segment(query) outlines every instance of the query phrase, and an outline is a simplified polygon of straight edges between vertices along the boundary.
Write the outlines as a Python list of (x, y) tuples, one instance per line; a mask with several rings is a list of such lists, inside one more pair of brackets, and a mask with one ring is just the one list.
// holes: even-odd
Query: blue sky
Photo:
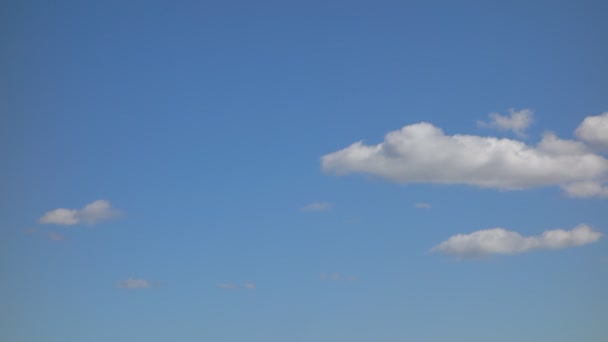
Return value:
[(0, 101), (0, 275), (0, 339), (8, 341), (265, 341), (607, 341), (608, 225), (608, 63), (608, 4), (598, 1), (401, 1), (185, 1), (177, 3), (153, 1), (7, 1), (1, 6)]

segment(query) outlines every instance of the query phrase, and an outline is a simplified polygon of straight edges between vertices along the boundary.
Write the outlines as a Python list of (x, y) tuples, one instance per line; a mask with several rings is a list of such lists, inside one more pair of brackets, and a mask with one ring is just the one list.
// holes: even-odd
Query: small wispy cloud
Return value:
[(152, 287), (152, 283), (149, 281), (144, 279), (130, 278), (129, 279), (122, 281), (117, 282), (117, 287), (120, 288), (127, 289), (131, 290), (148, 288)]
[(586, 245), (597, 241), (602, 237), (601, 233), (584, 224), (581, 224), (571, 230), (566, 230), (560, 229), (544, 231), (541, 235), (533, 236), (523, 236), (516, 232), (507, 230), (503, 228), (497, 228), (481, 230), (468, 234), (459, 234), (451, 237), (447, 240), (432, 248), (431, 252), (439, 252), (459, 257), (477, 257), (495, 254), (507, 255), (524, 253), (536, 250), (557, 249)]
[(218, 284), (218, 288), (226, 290), (233, 290), (238, 288), (238, 285), (233, 283), (220, 283), (222, 284)]
[(415, 203), (415, 208), (422, 209), (430, 209), (431, 207), (432, 206), (428, 203), (418, 202), (420, 203)]
[(55, 232), (50, 232), (46, 233), (42, 230), (37, 228), (27, 228), (22, 231), (27, 235), (40, 238), (40, 237), (45, 238), (51, 241), (55, 241), (57, 242), (66, 240), (65, 236), (59, 233)]
[(477, 123), (478, 127), (492, 128), (504, 131), (513, 131), (517, 135), (521, 137), (525, 136), (525, 131), (533, 122), (533, 112), (529, 109), (523, 109), (519, 111), (515, 111), (514, 109), (509, 109), (509, 116), (504, 116), (498, 113), (493, 113), (489, 114), (490, 122), (478, 121)]
[(335, 272), (333, 273), (322, 273), (319, 275), (319, 279), (324, 281), (337, 282), (353, 282), (357, 280), (358, 279), (354, 276), (346, 276), (340, 273)]
[(331, 209), (333, 206), (333, 204), (329, 202), (313, 202), (301, 208), (302, 211), (325, 211)]
[(80, 209), (73, 209), (59, 208), (45, 213), (39, 220), (40, 223), (45, 224), (68, 225), (74, 225), (83, 223), (92, 225), (119, 217), (121, 213), (112, 207), (110, 202), (106, 200), (97, 200)]
[(65, 236), (59, 233), (55, 232), (49, 232), (47, 235), (48, 239), (52, 241), (63, 241), (65, 240)]
[(23, 232), (27, 235), (37, 235), (39, 232), (40, 231), (36, 228), (30, 228), (32, 227), (23, 229)]
[(251, 290), (256, 289), (256, 284), (252, 282), (246, 282), (241, 286), (243, 287), (240, 286), (236, 283), (222, 283), (218, 284), (218, 288), (225, 290), (236, 290), (240, 288), (246, 289), (247, 290)]

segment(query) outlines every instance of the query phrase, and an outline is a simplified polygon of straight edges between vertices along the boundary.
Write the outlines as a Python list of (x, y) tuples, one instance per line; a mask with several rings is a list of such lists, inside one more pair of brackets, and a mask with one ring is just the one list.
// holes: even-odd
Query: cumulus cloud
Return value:
[(71, 209), (59, 208), (45, 213), (39, 220), (40, 223), (45, 224), (70, 225), (74, 225), (82, 223), (89, 224), (94, 224), (120, 217), (120, 212), (112, 207), (110, 202), (106, 200), (97, 200), (80, 209)]
[(150, 288), (152, 285), (149, 281), (142, 279), (129, 278), (128, 280), (118, 282), (117, 285), (118, 288), (131, 289), (137, 289)]
[(608, 159), (591, 151), (583, 142), (560, 139), (552, 133), (547, 133), (536, 146), (531, 146), (519, 141), (510, 139), (469, 135), (447, 135), (439, 128), (425, 122), (406, 126), (399, 130), (388, 133), (382, 143), (375, 145), (367, 145), (360, 141), (338, 151), (326, 155), (321, 158), (323, 171), (339, 175), (361, 173), (374, 175), (403, 184), (418, 183), (461, 184), (506, 190), (513, 190), (544, 186), (561, 186), (570, 194), (567, 189), (575, 184), (583, 182), (594, 182), (603, 186), (608, 179)]
[(572, 183), (561, 187), (569, 196), (578, 198), (599, 197), (608, 197), (608, 186), (603, 185), (598, 182), (589, 181), (587, 182), (582, 182)]
[(430, 209), (431, 207), (432, 206), (428, 203), (418, 202), (420, 203), (415, 203), (415, 208), (422, 209)]
[(44, 216), (39, 219), (39, 222), (45, 224), (50, 224), (71, 225), (78, 224), (80, 221), (77, 216), (78, 216), (78, 210), (72, 209), (68, 209), (60, 208), (52, 211), (47, 212)]
[(578, 138), (601, 150), (608, 151), (608, 111), (600, 115), (586, 117), (576, 130), (575, 133)]
[(498, 113), (493, 113), (489, 114), (490, 121), (488, 122), (478, 121), (477, 124), (479, 127), (492, 128), (504, 131), (512, 131), (519, 136), (525, 136), (525, 130), (533, 123), (533, 112), (527, 108), (516, 112), (514, 109), (509, 109), (509, 116), (504, 116)]
[(302, 211), (325, 211), (331, 209), (333, 205), (331, 203), (327, 202), (313, 202), (301, 208)]
[(451, 237), (447, 240), (432, 248), (431, 251), (438, 252), (460, 257), (475, 257), (496, 254), (518, 254), (536, 250), (551, 249), (558, 249), (570, 247), (580, 246), (595, 242), (601, 238), (601, 233), (584, 224), (581, 224), (571, 230), (565, 230), (561, 229), (553, 230), (548, 230), (537, 236), (530, 236), (526, 237), (516, 232), (507, 230), (503, 228), (496, 228), (476, 231), (470, 234), (459, 234)]

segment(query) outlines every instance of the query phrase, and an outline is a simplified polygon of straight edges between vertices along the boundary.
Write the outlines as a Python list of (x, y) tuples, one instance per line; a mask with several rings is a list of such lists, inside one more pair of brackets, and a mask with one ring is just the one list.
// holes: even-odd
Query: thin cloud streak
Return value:
[(256, 289), (256, 284), (252, 282), (246, 282), (241, 286), (237, 285), (239, 284), (233, 283), (222, 283), (218, 284), (218, 288), (220, 289), (227, 290), (236, 290), (241, 288), (247, 290), (252, 290)]
[(353, 282), (357, 280), (358, 279), (354, 276), (346, 276), (340, 273), (334, 272), (336, 273), (322, 273), (319, 275), (319, 279), (323, 281), (336, 282)]
[(121, 281), (117, 283), (117, 287), (120, 288), (132, 290), (148, 288), (152, 287), (152, 283), (147, 280), (143, 279), (132, 278), (123, 281)]
[(329, 202), (313, 202), (301, 208), (302, 211), (309, 211), (307, 212), (314, 211), (326, 211), (332, 208), (333, 204)]

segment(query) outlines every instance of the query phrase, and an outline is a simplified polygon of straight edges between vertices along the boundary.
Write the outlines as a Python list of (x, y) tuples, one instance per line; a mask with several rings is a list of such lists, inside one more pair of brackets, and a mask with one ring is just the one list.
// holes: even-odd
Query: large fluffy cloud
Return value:
[(497, 113), (488, 114), (491, 120), (488, 122), (478, 121), (478, 127), (484, 127), (493, 128), (505, 131), (510, 130), (520, 136), (525, 136), (524, 131), (533, 123), (533, 113), (530, 109), (525, 109), (518, 111), (511, 109), (509, 112), (510, 116), (504, 116)]
[(431, 249), (431, 251), (440, 252), (455, 256), (464, 257), (472, 257), (496, 254), (514, 254), (523, 253), (535, 250), (550, 249), (559, 249), (569, 247), (580, 246), (595, 242), (601, 238), (601, 233), (584, 224), (581, 224), (571, 230), (565, 230), (561, 229), (544, 231), (542, 235), (525, 237), (516, 232), (507, 230), (502, 228), (496, 228), (476, 231), (470, 234), (461, 234), (453, 236)]
[(40, 223), (46, 224), (69, 225), (73, 225), (81, 223), (90, 224), (94, 224), (116, 218), (116, 217), (120, 216), (120, 212), (112, 207), (110, 202), (106, 200), (97, 200), (80, 209), (71, 209), (59, 208), (45, 213), (39, 220)]
[(568, 189), (582, 182), (593, 182), (603, 186), (608, 178), (608, 160), (602, 156), (591, 151), (583, 142), (560, 139), (551, 133), (547, 133), (537, 145), (531, 146), (517, 140), (469, 135), (447, 135), (439, 128), (429, 123), (420, 123), (406, 126), (399, 130), (388, 133), (382, 143), (375, 145), (367, 145), (360, 141), (355, 143), (344, 149), (322, 156), (322, 170), (340, 175), (352, 173), (360, 173), (371, 174), (402, 183), (425, 183), (464, 184), (482, 187), (512, 190), (543, 186), (558, 185)]
[(584, 120), (575, 131), (576, 136), (580, 139), (587, 142), (593, 146), (608, 152), (608, 112), (599, 115), (586, 117)]

